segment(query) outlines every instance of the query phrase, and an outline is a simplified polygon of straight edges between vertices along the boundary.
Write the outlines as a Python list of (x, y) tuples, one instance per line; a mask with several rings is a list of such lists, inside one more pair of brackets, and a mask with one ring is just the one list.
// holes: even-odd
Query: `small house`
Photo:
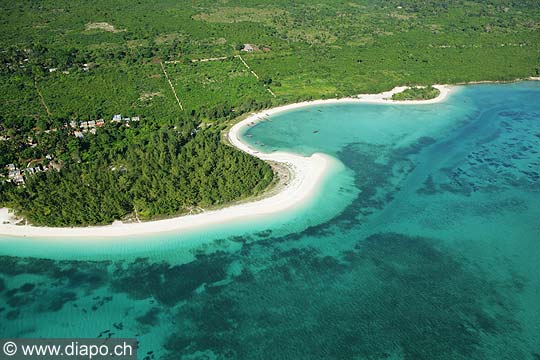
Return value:
[(247, 52), (253, 52), (254, 50), (254, 49), (253, 45), (249, 44), (244, 44), (244, 46), (242, 50), (242, 51)]
[(9, 171), (8, 176), (9, 179), (12, 179), (21, 174), (20, 170), (16, 169), (16, 170)]
[(18, 175), (13, 178), (13, 182), (17, 185), (21, 185), (25, 183), (23, 176), (20, 174)]

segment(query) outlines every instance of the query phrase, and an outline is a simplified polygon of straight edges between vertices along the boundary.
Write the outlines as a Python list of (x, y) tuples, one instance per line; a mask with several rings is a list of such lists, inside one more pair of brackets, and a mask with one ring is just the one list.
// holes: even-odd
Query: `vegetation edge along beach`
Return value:
[(262, 196), (239, 203), (228, 204), (221, 208), (190, 215), (185, 215), (166, 219), (125, 223), (117, 221), (110, 225), (78, 227), (54, 227), (23, 225), (24, 219), (15, 217), (5, 208), (0, 209), (0, 236), (19, 236), (55, 238), (76, 237), (117, 237), (176, 231), (190, 231), (204, 226), (277, 213), (298, 206), (313, 196), (316, 192), (318, 187), (337, 160), (327, 155), (318, 153), (308, 157), (283, 152), (267, 153), (258, 152), (242, 141), (239, 136), (241, 129), (246, 126), (255, 124), (268, 116), (281, 112), (308, 106), (335, 103), (413, 104), (431, 104), (444, 101), (457, 87), (448, 85), (434, 85), (440, 92), (436, 98), (426, 100), (398, 101), (392, 100), (392, 96), (409, 88), (402, 86), (377, 94), (362, 94), (352, 97), (336, 99), (325, 99), (295, 103), (277, 107), (252, 114), (236, 123), (227, 131), (227, 139), (230, 144), (240, 150), (264, 161), (280, 164), (289, 170), (290, 176), (286, 185), (278, 179), (277, 191), (267, 190)]
[(535, 26), (540, 9), (535, 2), (445, 3), (435, 2), (313, 2), (297, 4), (236, 1), (225, 4), (139, 1), (119, 10), (117, 5), (60, 1), (38, 5), (9, 0), (3, 3), (0, 63), (2, 104), (0, 114), (0, 207), (9, 207), (33, 225), (57, 227), (109, 225), (116, 220), (127, 222), (147, 221), (200, 212), (263, 196), (274, 180), (271, 167), (263, 161), (225, 146), (220, 140), (223, 129), (236, 117), (263, 109), (306, 100), (350, 97), (360, 93), (378, 93), (399, 85), (457, 84), (470, 81), (503, 80), (540, 76), (538, 61), (539, 37)]

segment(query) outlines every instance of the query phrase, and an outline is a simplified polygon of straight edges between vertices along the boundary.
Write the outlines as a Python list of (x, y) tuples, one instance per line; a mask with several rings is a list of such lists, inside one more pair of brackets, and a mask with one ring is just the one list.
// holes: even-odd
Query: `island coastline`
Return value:
[(274, 194), (243, 203), (231, 204), (221, 209), (205, 211), (200, 213), (144, 222), (125, 223), (117, 221), (110, 225), (81, 227), (45, 227), (29, 225), (17, 225), (22, 220), (16, 218), (5, 208), (0, 209), (0, 236), (42, 238), (101, 238), (120, 237), (173, 232), (185, 232), (223, 223), (252, 219), (279, 213), (300, 206), (313, 197), (328, 174), (338, 161), (326, 154), (318, 153), (306, 157), (286, 152), (263, 153), (252, 148), (241, 140), (240, 134), (243, 128), (264, 120), (269, 116), (285, 111), (314, 105), (351, 103), (417, 105), (438, 103), (444, 101), (457, 87), (449, 85), (433, 85), (441, 92), (436, 98), (425, 100), (412, 100), (400, 101), (392, 100), (392, 95), (403, 91), (409, 87), (402, 86), (377, 94), (362, 94), (352, 97), (336, 99), (326, 99), (301, 102), (277, 107), (252, 114), (232, 126), (227, 133), (227, 138), (231, 145), (251, 155), (266, 161), (275, 163), (288, 167), (291, 177), (280, 185), (279, 191)]

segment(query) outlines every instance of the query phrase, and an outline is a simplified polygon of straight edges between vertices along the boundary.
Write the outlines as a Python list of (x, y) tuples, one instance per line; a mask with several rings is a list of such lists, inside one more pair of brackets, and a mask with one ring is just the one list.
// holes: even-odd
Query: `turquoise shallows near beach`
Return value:
[(290, 211), (265, 219), (221, 225), (187, 234), (166, 234), (117, 239), (76, 239), (50, 243), (47, 239), (7, 238), (0, 239), (0, 337), (137, 337), (140, 343), (139, 359), (158, 359), (540, 359), (540, 100), (540, 82), (462, 86), (442, 103), (422, 105), (330, 104), (305, 107), (277, 114), (243, 132), (243, 139), (261, 152), (285, 151), (306, 155), (322, 151), (337, 160), (315, 198)]

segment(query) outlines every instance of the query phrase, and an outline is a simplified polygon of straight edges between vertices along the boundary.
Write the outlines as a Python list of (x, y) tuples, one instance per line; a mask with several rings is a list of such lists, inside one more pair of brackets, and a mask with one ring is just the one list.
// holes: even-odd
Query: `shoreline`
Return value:
[(271, 196), (200, 213), (144, 222), (125, 223), (117, 221), (110, 225), (79, 227), (46, 227), (27, 225), (19, 225), (4, 222), (13, 221), (13, 217), (6, 208), (0, 208), (0, 236), (39, 238), (107, 238), (178, 232), (185, 232), (202, 229), (208, 226), (223, 224), (236, 221), (246, 221), (278, 213), (298, 207), (312, 198), (330, 170), (335, 166), (335, 159), (327, 155), (318, 153), (308, 157), (285, 153), (275, 153), (266, 159), (282, 164), (288, 168), (291, 174), (290, 181), (282, 185), (277, 193)]
[(326, 99), (307, 101), (276, 107), (251, 114), (231, 127), (226, 136), (231, 145), (242, 151), (268, 162), (275, 162), (288, 168), (291, 176), (283, 184), (283, 179), (278, 180), (279, 191), (275, 194), (239, 204), (233, 204), (220, 209), (207, 211), (201, 213), (138, 223), (124, 223), (117, 221), (110, 225), (81, 227), (45, 227), (29, 225), (16, 225), (17, 219), (5, 208), (0, 208), (0, 236), (42, 238), (111, 238), (195, 230), (208, 226), (247, 220), (278, 213), (298, 207), (312, 199), (337, 160), (326, 154), (316, 153), (308, 157), (285, 152), (264, 153), (251, 148), (248, 144), (241, 141), (240, 134), (244, 127), (254, 125), (272, 114), (313, 105), (350, 103), (417, 105), (438, 103), (444, 101), (457, 87), (449, 85), (433, 85), (441, 92), (436, 98), (425, 100), (411, 100), (399, 101), (391, 100), (392, 95), (403, 91), (409, 87), (403, 86), (377, 94), (362, 94), (352, 97), (337, 99)]

